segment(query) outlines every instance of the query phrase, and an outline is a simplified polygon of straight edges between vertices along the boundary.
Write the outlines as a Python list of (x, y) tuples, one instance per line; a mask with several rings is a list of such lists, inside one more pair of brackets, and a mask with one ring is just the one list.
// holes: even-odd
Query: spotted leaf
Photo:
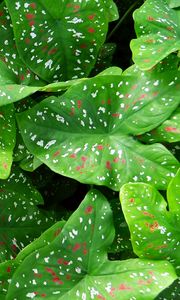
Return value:
[[(0, 264), (0, 294), (1, 300), (4, 300), (6, 296), (9, 285), (11, 281), (11, 279), (15, 271), (25, 258), (34, 251), (46, 245), (52, 241), (60, 234), (63, 227), (65, 223), (65, 221), (61, 221), (56, 223), (51, 227), (44, 232), (41, 236), (31, 243), (18, 253), (17, 257), (13, 260), (9, 260)], [(18, 285), (15, 286), (18, 288)]]
[(135, 28), (137, 36), (137, 39), (132, 40), (130, 45), (133, 53), (133, 59), (140, 69), (146, 70), (151, 68), (157, 64), (160, 61), (171, 53), (176, 51), (180, 49), (180, 40), (179, 38), (180, 30), (179, 26), (180, 10), (170, 9), (167, 0), (147, 0), (141, 7), (134, 12)]
[[(11, 15), (16, 42), (18, 51), (21, 57), (26, 63), (35, 73), (48, 82), (57, 81), (63, 81), (77, 78), (86, 77), (92, 69), (95, 63), (99, 51), (105, 40), (109, 21), (118, 17), (116, 9), (115, 13), (115, 5), (112, 0), (88, 1), (79, 1), (73, 0), (69, 2), (69, 0), (60, 1), (56, 0), (49, 6), (49, 0), (31, 1), (32, 0), (14, 2), (6, 0), (6, 4)], [(112, 18), (112, 11), (115, 16)]]
[(177, 279), (167, 288), (160, 293), (155, 299), (156, 300), (176, 300), (180, 298), (180, 278)]
[(180, 251), (179, 237), (180, 231), (179, 227), (180, 221), (178, 197), (179, 193), (179, 172), (173, 181), (170, 185), (168, 195), (168, 211), (167, 208), (167, 203), (158, 191), (153, 186), (142, 183), (132, 183), (126, 184), (121, 188), (120, 197), (123, 211), (131, 233), (131, 239), (134, 251), (140, 258), (159, 259), (169, 259), (176, 267), (177, 273), (179, 273), (180, 259), (179, 255)]
[(81, 182), (100, 185), (105, 185), (117, 191), (121, 185), (129, 181), (149, 181), (154, 183), (158, 188), (165, 189), (167, 184), (178, 167), (178, 161), (160, 144), (144, 145), (137, 141), (135, 136), (149, 131), (167, 119), (180, 102), (179, 95), (177, 73), (166, 72), (148, 81), (144, 78), (138, 79), (134, 76), (121, 76), (117, 75), (97, 76), (91, 79), (85, 80), (79, 84), (73, 86), (59, 98), (53, 96), (44, 100), (28, 111), (17, 115), (18, 124), (25, 143), (30, 152), (54, 171), (58, 173), (75, 179)]
[(141, 136), (140, 135), (140, 140), (143, 141), (151, 143), (154, 142), (170, 142), (168, 143), (176, 142), (180, 142), (180, 108), (177, 108), (170, 118), (164, 122), (159, 126), (151, 131)]
[(52, 225), (55, 220), (54, 214), (47, 214), (38, 208), (37, 205), (43, 205), (43, 200), (41, 196), (38, 191), (34, 188), (28, 178), (20, 171), (15, 168), (13, 168), (12, 172), (9, 178), (5, 181), (1, 180), (0, 183), (0, 252), (0, 261), (14, 258), (20, 250), (24, 248), (28, 244), (41, 234), (47, 228)]
[(0, 59), (4, 61), (13, 74), (15, 75), (17, 83), (25, 85), (33, 85), (38, 86), (42, 84), (42, 82), (38, 77), (38, 76), (32, 73), (29, 68), (28, 69), (19, 56), (16, 46), (13, 31), (10, 15), (9, 16), (8, 10), (4, 2), (4, 0), (0, 5), (0, 25), (1, 23), (0, 30)]
[(84, 299), (88, 300), (93, 299), (121, 299), (128, 300), (132, 296), (136, 297), (140, 300), (144, 299), (145, 294), (147, 299), (152, 299), (163, 289), (171, 284), (177, 278), (170, 263), (163, 261), (153, 261), (134, 259), (112, 262), (107, 259), (107, 249), (112, 242), (114, 237), (114, 230), (111, 210), (109, 204), (103, 195), (95, 190), (91, 190), (79, 207), (69, 219), (64, 226), (59, 236), (48, 245), (34, 252), (25, 259), (14, 274), (7, 295), (7, 300), (14, 298), (18, 300), (22, 299), (40, 299), (45, 298), (53, 300), (62, 299)]
[(1, 107), (0, 112), (0, 179), (5, 179), (9, 176), (13, 159), (13, 150), (15, 146), (16, 134), (16, 127), (15, 122), (14, 109), (13, 105), (6, 105), (8, 106)]

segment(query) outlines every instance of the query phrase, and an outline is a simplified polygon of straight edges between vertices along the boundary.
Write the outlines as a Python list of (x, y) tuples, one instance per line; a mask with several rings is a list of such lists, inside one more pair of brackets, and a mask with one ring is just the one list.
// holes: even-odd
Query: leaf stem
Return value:
[(138, 3), (142, 1), (143, 0), (139, 0), (139, 1), (134, 2), (129, 8), (118, 22), (111, 32), (109, 34), (107, 37), (107, 41), (111, 38), (121, 25), (126, 18), (135, 7)]

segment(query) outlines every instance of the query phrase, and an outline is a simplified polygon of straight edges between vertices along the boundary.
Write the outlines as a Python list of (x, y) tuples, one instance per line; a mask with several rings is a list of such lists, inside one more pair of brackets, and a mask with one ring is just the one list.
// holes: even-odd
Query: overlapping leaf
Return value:
[(0, 112), (0, 179), (5, 179), (9, 176), (11, 168), (13, 157), (13, 150), (15, 146), (16, 134), (16, 127), (15, 122), (14, 109), (13, 105), (8, 105), (4, 107), (1, 107)]
[(20, 252), (14, 260), (10, 260), (0, 264), (0, 294), (1, 300), (4, 300), (6, 296), (9, 285), (11, 281), (11, 279), (15, 271), (25, 258), (34, 251), (43, 247), (55, 239), (60, 233), (65, 223), (65, 221), (61, 221), (56, 223), (42, 234), (41, 236), (27, 246), (21, 251)]
[(27, 112), (17, 115), (19, 126), (25, 143), (30, 152), (57, 173), (73, 178), (81, 182), (100, 185), (105, 185), (117, 191), (127, 181), (142, 181), (154, 183), (158, 188), (165, 189), (171, 177), (178, 167), (178, 162), (161, 144), (145, 145), (138, 142), (133, 136), (142, 134), (156, 127), (169, 117), (179, 104), (179, 89), (178, 85), (179, 79), (176, 72), (166, 72), (162, 74), (149, 79), (132, 76), (122, 76), (116, 75), (98, 76), (73, 86), (59, 98), (51, 97), (43, 101)]
[(69, 219), (64, 226), (59, 236), (49, 245), (37, 250), (26, 258), (14, 274), (7, 295), (7, 300), (14, 298), (18, 300), (22, 299), (40, 299), (45, 298), (53, 300), (70, 298), (75, 299), (108, 299), (112, 298), (116, 300), (121, 298), (127, 300), (133, 296), (140, 300), (145, 299), (153, 299), (163, 289), (171, 284), (176, 278), (173, 268), (168, 262), (160, 261), (159, 262), (136, 259), (112, 262), (108, 261), (107, 256), (107, 249), (113, 240), (114, 234), (111, 209), (105, 197), (97, 191), (90, 191), (75, 213)]
[(176, 142), (180, 142), (180, 108), (177, 108), (170, 118), (161, 124), (160, 126), (153, 130), (139, 137), (141, 139), (140, 140), (151, 143), (156, 142), (170, 142), (168, 143)]
[(180, 0), (167, 0), (168, 3), (170, 8), (175, 8), (180, 7)]
[(180, 278), (177, 279), (167, 288), (160, 293), (155, 299), (156, 300), (176, 300), (180, 298)]
[(49, 0), (31, 1), (32, 0), (14, 2), (6, 0), (6, 4), (11, 15), (17, 47), (21, 57), (31, 69), (42, 78), (48, 82), (61, 81), (78, 78), (85, 77), (90, 73), (95, 63), (99, 51), (105, 40), (108, 27), (108, 22), (118, 18), (117, 10), (112, 0), (88, 1), (80, 1), (72, 0), (70, 3), (68, 0), (62, 1), (56, 0), (49, 6)]
[(180, 31), (179, 25), (180, 11), (179, 9), (176, 10), (169, 7), (167, 0), (147, 0), (141, 7), (134, 12), (135, 28), (136, 29), (137, 39), (131, 41), (131, 47), (133, 54), (133, 59), (140, 69), (146, 70), (151, 68), (157, 64), (160, 61), (171, 53), (176, 51), (180, 49), (180, 37), (179, 39)]
[(153, 186), (142, 183), (130, 183), (123, 186), (120, 193), (120, 198), (122, 205), (123, 211), (131, 233), (131, 238), (134, 251), (140, 258), (163, 259), (169, 259), (176, 267), (179, 274), (180, 258), (180, 248), (179, 239), (180, 231), (179, 227), (180, 223), (179, 204), (180, 180), (180, 170), (171, 182), (168, 193), (168, 211), (167, 208), (167, 203), (158, 191)]
[(55, 217), (51, 214), (47, 214), (38, 208), (37, 205), (43, 204), (43, 200), (41, 196), (28, 179), (22, 172), (14, 168), (9, 178), (5, 181), (0, 180), (0, 262), (15, 257), (18, 252), (42, 233), (46, 229), (54, 223)]
[[(8, 10), (4, 2), (4, 0), (0, 5), (0, 38), (1, 36), (0, 43), (0, 59), (6, 62), (8, 69), (10, 69), (15, 76), (16, 78), (17, 83), (25, 85), (33, 85), (37, 86), (42, 84), (42, 82), (38, 77), (38, 76), (32, 73), (29, 68), (28, 69), (19, 56), (16, 46), (13, 31), (10, 15), (9, 16)], [(1, 72), (3, 76), (3, 70), (0, 69), (0, 74)]]

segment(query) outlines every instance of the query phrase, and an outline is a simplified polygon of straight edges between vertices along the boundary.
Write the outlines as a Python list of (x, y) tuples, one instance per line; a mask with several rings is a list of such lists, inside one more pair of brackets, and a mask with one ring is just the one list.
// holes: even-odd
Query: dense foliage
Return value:
[(179, 244), (180, 208), (180, 176), (178, 155), (180, 136), (180, 79), (179, 64), (180, 42), (180, 0), (117, 1), (109, 0), (54, 0), (51, 4), (49, 0), (19, 1), (5, 0), (0, 2), (0, 185), (0, 300), (46, 299), (50, 300), (77, 299), (125, 300), (176, 299), (180, 298), (180, 248)]

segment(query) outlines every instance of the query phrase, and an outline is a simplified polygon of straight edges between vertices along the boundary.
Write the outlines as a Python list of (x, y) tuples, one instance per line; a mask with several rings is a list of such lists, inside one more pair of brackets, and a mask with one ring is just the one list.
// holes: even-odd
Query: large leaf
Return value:
[(131, 233), (131, 238), (134, 251), (140, 258), (163, 259), (169, 259), (176, 267), (179, 274), (180, 258), (180, 246), (179, 242), (180, 228), (179, 230), (180, 220), (178, 197), (180, 189), (179, 181), (180, 177), (180, 170), (170, 185), (168, 193), (168, 211), (167, 208), (167, 203), (158, 191), (153, 186), (142, 183), (130, 183), (123, 186), (120, 193), (120, 199), (122, 204), (122, 208)]
[(53, 97), (48, 98), (37, 105), (27, 112), (17, 115), (20, 130), (26, 145), (30, 152), (57, 173), (74, 178), (80, 182), (107, 186), (117, 191), (123, 183), (130, 181), (149, 181), (154, 183), (158, 188), (165, 189), (171, 177), (178, 167), (178, 163), (172, 155), (161, 144), (144, 145), (137, 141), (134, 136), (149, 131), (167, 119), (180, 102), (178, 89), (176, 85), (177, 79), (177, 73), (166, 72), (152, 79), (140, 78), (133, 76), (122, 76), (114, 75), (98, 76), (73, 86), (59, 98)]
[(9, 178), (5, 181), (1, 180), (0, 183), (0, 250), (0, 262), (9, 259), (14, 258), (18, 252), (42, 233), (46, 229), (54, 223), (55, 219), (54, 215), (49, 213), (49, 215), (38, 208), (37, 205), (43, 205), (43, 200), (41, 196), (37, 190), (33, 187), (31, 183), (25, 175), (20, 171), (14, 168)]
[(179, 22), (180, 14), (180, 10), (171, 9), (168, 4), (166, 0), (147, 0), (141, 7), (134, 12), (135, 28), (137, 36), (137, 39), (131, 41), (131, 47), (133, 54), (133, 59), (140, 69), (146, 70), (151, 68), (155, 65), (160, 61), (171, 53), (176, 51), (180, 49), (180, 41), (179, 37), (180, 33)]
[(7, 295), (7, 300), (14, 298), (17, 300), (24, 299), (40, 299), (46, 296), (49, 300), (66, 299), (110, 299), (110, 297), (116, 300), (121, 298), (127, 300), (133, 296), (140, 300), (144, 299), (146, 293), (146, 299), (153, 299), (161, 290), (170, 285), (176, 276), (172, 267), (168, 262), (160, 261), (159, 262), (142, 260), (138, 259), (112, 262), (107, 260), (107, 249), (113, 240), (114, 232), (111, 209), (105, 197), (97, 191), (90, 191), (75, 213), (69, 219), (64, 226), (59, 236), (49, 245), (37, 250), (26, 258), (14, 274)]
[[(67, 0), (62, 1), (56, 0), (49, 6), (49, 0), (42, 0), (36, 1), (27, 0), (25, 4), (23, 0), (16, 2), (5, 0), (11, 16), (17, 47), (21, 57), (31, 69), (42, 78), (48, 82), (57, 81), (64, 81), (70, 79), (85, 77), (90, 73), (95, 63), (99, 51), (105, 40), (109, 22), (118, 17), (117, 10), (115, 10), (115, 5), (112, 0), (88, 1), (78, 1), (74, 0), (70, 2)], [(113, 18), (111, 12), (113, 12)]]
[(14, 113), (14, 109), (13, 105), (8, 105), (4, 107), (1, 107), (0, 114), (0, 179), (5, 179), (9, 176), (11, 168), (13, 157), (13, 150), (15, 146), (16, 134), (16, 129)]
[[(11, 19), (6, 6), (5, 7), (4, 0), (0, 5), (0, 38), (1, 36), (0, 43), (0, 59), (6, 62), (8, 69), (10, 69), (15, 76), (17, 81), (19, 84), (21, 83), (25, 85), (33, 85), (37, 86), (42, 84), (42, 82), (38, 77), (38, 76), (32, 73), (29, 68), (28, 69), (19, 56), (18, 52), (16, 48), (12, 26)], [(0, 70), (1, 73), (4, 70)]]

